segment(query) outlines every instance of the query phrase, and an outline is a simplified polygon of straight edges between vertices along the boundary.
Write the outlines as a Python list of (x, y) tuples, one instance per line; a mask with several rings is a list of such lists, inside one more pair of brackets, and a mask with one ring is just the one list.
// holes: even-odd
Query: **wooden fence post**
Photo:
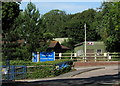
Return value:
[(95, 55), (95, 63), (96, 61), (97, 58), (96, 57), (96, 52)]
[(77, 57), (77, 53), (74, 53), (74, 57)]
[(72, 52), (71, 54), (71, 60), (72, 58)]
[(62, 53), (59, 53), (59, 59), (61, 59)]
[(108, 60), (106, 61), (109, 61), (109, 56), (110, 56), (108, 51), (108, 57), (107, 58)]

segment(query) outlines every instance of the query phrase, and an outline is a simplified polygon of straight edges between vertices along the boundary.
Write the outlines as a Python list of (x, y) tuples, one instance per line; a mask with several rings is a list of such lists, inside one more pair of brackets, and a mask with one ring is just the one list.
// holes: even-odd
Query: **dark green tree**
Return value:
[(44, 27), (46, 30), (46, 31), (54, 34), (54, 37), (66, 37), (66, 35), (67, 37), (66, 32), (64, 28), (65, 23), (68, 21), (68, 17), (66, 13), (64, 12), (66, 11), (56, 10), (51, 10), (51, 11), (43, 15), (42, 18)]
[(97, 34), (95, 22), (96, 22), (95, 19), (96, 21), (96, 17), (95, 17), (97, 12), (96, 11), (92, 9), (90, 9), (83, 11), (83, 12), (72, 15), (70, 16), (72, 16), (71, 20), (66, 23), (65, 27), (67, 34), (70, 39), (71, 37), (74, 43), (70, 46), (72, 46), (77, 43), (83, 42), (84, 40), (84, 36), (85, 32), (84, 27), (85, 23), (87, 26), (86, 30), (87, 32), (87, 41), (95, 41), (100, 40), (100, 36)]
[[(37, 10), (35, 5), (34, 4), (30, 2), (30, 4), (29, 2), (25, 10), (26, 11), (21, 12), (17, 19), (16, 18), (15, 23), (13, 27), (14, 31), (12, 32), (17, 35), (19, 35), (17, 36), (21, 39), (24, 39), (25, 41), (24, 45), (22, 46), (21, 47), (21, 51), (19, 48), (18, 50), (22, 52), (20, 53), (24, 56), (21, 57), (26, 57), (23, 59), (31, 59), (32, 52), (37, 52), (46, 51), (47, 45), (48, 44), (50, 39), (52, 39), (52, 35), (54, 35), (50, 33), (46, 33), (46, 31), (43, 27), (41, 17), (40, 19), (40, 15), (39, 10)], [(27, 52), (27, 55), (23, 53)]]
[(15, 57), (15, 53), (14, 52), (16, 51), (16, 47), (17, 47), (20, 45), (14, 40), (18, 39), (16, 35), (16, 38), (15, 35), (11, 34), (12, 29), (10, 28), (12, 27), (15, 20), (19, 14), (20, 11), (19, 6), (20, 3), (16, 2), (2, 2), (2, 11), (1, 9), (2, 13), (2, 33), (3, 31), (2, 36), (2, 40), (3, 42), (2, 47), (2, 51), (3, 59), (9, 59), (14, 58), (13, 55), (13, 53)]
[(19, 14), (20, 10), (19, 7), (19, 3), (15, 2), (2, 2), (2, 27), (3, 33), (5, 33), (10, 30), (10, 29), (12, 26), (14, 21)]
[(101, 8), (100, 12), (101, 18), (98, 22), (98, 31), (106, 45), (107, 46), (106, 49), (111, 52), (119, 52), (120, 50), (120, 46), (119, 48), (120, 44), (120, 19), (119, 21), (120, 15), (119, 11), (120, 9), (120, 2), (104, 2), (101, 7)]

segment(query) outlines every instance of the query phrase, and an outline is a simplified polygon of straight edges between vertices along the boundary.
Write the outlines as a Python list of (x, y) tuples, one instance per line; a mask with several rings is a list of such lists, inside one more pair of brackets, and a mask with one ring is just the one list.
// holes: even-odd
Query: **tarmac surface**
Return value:
[(118, 65), (115, 65), (111, 66), (99, 66), (85, 67), (75, 68), (77, 71), (70, 72), (53, 78), (35, 79), (37, 80), (28, 80), (16, 81), (15, 83), (11, 83), (11, 85), (10, 84), (6, 85), (8, 84), (4, 85), (6, 84), (1, 85), (4, 86), (120, 86), (120, 73)]

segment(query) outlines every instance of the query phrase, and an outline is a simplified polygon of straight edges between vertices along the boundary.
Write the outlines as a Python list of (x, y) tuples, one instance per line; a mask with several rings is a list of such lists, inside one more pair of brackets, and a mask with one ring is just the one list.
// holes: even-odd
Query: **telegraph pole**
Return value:
[(84, 58), (86, 63), (86, 24), (84, 25), (85, 33), (85, 46), (84, 47), (85, 57)]

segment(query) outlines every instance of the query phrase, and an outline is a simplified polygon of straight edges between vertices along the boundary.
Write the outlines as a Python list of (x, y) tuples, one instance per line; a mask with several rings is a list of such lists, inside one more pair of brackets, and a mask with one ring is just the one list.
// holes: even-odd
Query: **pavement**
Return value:
[(105, 69), (105, 67), (83, 67), (81, 68), (76, 68), (75, 67), (76, 71), (69, 72), (58, 76), (55, 78), (66, 78), (64, 77), (69, 78), (70, 78), (82, 73), (89, 72), (89, 71), (101, 69)]
[[(119, 66), (117, 65), (114, 65), (110, 66), (103, 66), (105, 67), (98, 70), (91, 71), (81, 74), (79, 74), (72, 77), (74, 78), (84, 78), (97, 77), (101, 76), (114, 75), (119, 73), (120, 71)], [(119, 77), (120, 77), (120, 76), (119, 75)]]

